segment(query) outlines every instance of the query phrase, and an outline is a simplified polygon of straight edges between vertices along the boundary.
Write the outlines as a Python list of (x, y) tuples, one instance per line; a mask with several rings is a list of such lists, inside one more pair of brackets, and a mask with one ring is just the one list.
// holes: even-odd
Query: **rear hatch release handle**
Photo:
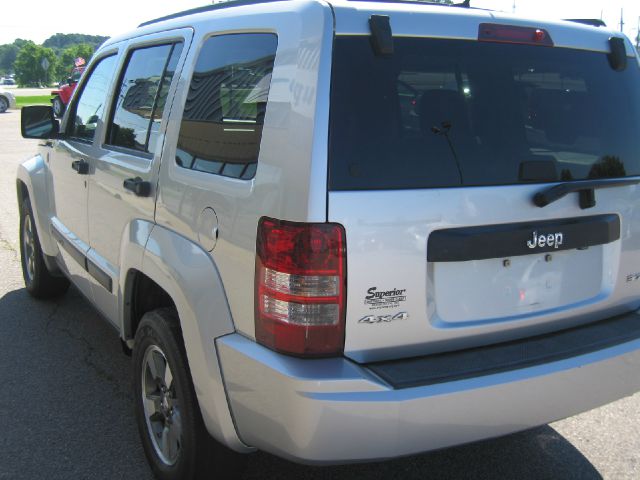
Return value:
[(548, 187), (536, 193), (533, 198), (533, 203), (540, 208), (544, 207), (560, 199), (570, 193), (575, 192), (579, 192), (579, 204), (581, 209), (587, 209), (596, 206), (595, 189), (632, 185), (640, 183), (640, 178), (636, 178), (614, 179), (602, 179), (585, 181), (567, 182)]

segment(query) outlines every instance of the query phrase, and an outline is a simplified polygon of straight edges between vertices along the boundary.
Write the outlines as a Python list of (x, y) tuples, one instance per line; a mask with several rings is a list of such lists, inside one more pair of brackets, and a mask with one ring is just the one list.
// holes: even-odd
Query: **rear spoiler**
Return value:
[(583, 24), (592, 26), (597, 27), (605, 27), (607, 26), (605, 22), (603, 20), (599, 19), (565, 19), (565, 22), (566, 21)]

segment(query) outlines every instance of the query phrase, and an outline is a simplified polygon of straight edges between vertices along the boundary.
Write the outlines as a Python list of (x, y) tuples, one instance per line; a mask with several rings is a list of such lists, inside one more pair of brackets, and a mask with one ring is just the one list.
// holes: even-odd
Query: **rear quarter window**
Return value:
[(278, 38), (273, 34), (256, 33), (223, 35), (209, 38), (204, 44), (199, 55), (190, 84), (180, 130), (176, 160), (180, 167), (234, 178), (251, 179), (255, 176), (266, 108)]

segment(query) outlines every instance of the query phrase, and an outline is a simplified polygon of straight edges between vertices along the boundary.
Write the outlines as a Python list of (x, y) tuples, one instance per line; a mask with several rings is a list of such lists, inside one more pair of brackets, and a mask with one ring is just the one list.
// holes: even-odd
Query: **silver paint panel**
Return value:
[(260, 449), (297, 462), (317, 464), (329, 464), (376, 460), (403, 456), (499, 436), (538, 426), (588, 410), (631, 394), (640, 389), (640, 340), (574, 358), (525, 369), (431, 386), (394, 390), (372, 377), (363, 369), (345, 359), (303, 360), (277, 354), (237, 334), (216, 340), (231, 406), (241, 439)]
[(215, 349), (211, 347), (214, 338), (234, 332), (232, 319), (219, 271), (207, 252), (191, 241), (161, 226), (155, 226), (148, 240), (143, 260), (142, 271), (160, 285), (170, 296), (174, 302), (179, 315), (183, 339), (195, 390), (205, 424), (210, 434), (219, 441), (238, 451), (251, 451), (238, 438), (230, 414)]
[[(134, 151), (123, 149), (117, 149), (105, 144), (107, 132), (105, 126), (97, 133), (91, 160), (93, 167), (92, 173), (89, 177), (88, 200), (88, 212), (89, 240), (92, 250), (92, 258), (116, 280), (120, 275), (120, 268), (129, 266), (122, 264), (123, 249), (127, 248), (127, 230), (133, 221), (154, 222), (156, 188), (167, 121), (172, 103), (167, 101), (159, 131), (154, 158), (147, 158)], [(131, 50), (171, 42), (182, 42), (183, 47), (174, 78), (168, 92), (168, 99), (172, 98), (177, 87), (178, 81), (190, 44), (193, 31), (189, 28), (143, 36), (121, 44), (121, 52), (117, 70), (113, 72), (113, 83), (117, 83), (122, 68), (126, 68), (126, 58)], [(122, 303), (119, 299), (121, 292), (117, 287), (113, 293), (106, 292), (103, 286), (94, 281), (93, 285), (94, 299), (99, 309), (115, 324), (121, 325), (118, 307)], [(125, 179), (139, 177), (152, 184), (151, 196), (139, 197), (122, 187)], [(112, 99), (115, 94), (112, 85), (110, 100), (103, 113), (103, 125), (111, 118)]]
[[(235, 327), (249, 337), (254, 337), (253, 286), (255, 271), (255, 244), (258, 219), (264, 215), (277, 218), (301, 221), (326, 221), (326, 187), (330, 61), (333, 25), (331, 10), (325, 5), (316, 2), (302, 1), (263, 4), (216, 11), (202, 16), (193, 38), (193, 47), (189, 53), (169, 121), (163, 162), (161, 167), (156, 216), (156, 221), (198, 244), (198, 217), (205, 208), (210, 207), (215, 211), (218, 221), (218, 239), (212, 252), (217, 267), (221, 273), (233, 316)], [(203, 42), (211, 35), (243, 32), (275, 32), (278, 37), (278, 46), (272, 78), (256, 176), (253, 180), (241, 180), (189, 170), (177, 166), (174, 160), (181, 119), (192, 71)], [(207, 251), (211, 245), (205, 238), (204, 247)], [(176, 23), (189, 21), (189, 17)]]
[[(604, 52), (608, 53), (610, 49), (608, 41), (611, 36), (621, 36), (620, 32), (606, 28), (597, 28), (572, 22), (557, 20), (525, 18), (503, 12), (455, 8), (431, 5), (380, 3), (331, 0), (336, 16), (336, 35), (370, 35), (368, 19), (371, 14), (389, 15), (393, 36), (422, 36), (434, 38), (449, 38), (478, 40), (478, 28), (480, 23), (494, 23), (547, 29), (556, 47), (563, 47)], [(629, 57), (635, 56), (635, 49), (629, 39), (625, 37)]]
[[(640, 292), (625, 280), (628, 274), (640, 270), (640, 208), (638, 202), (640, 189), (636, 186), (597, 190), (597, 207), (582, 211), (578, 206), (577, 194), (572, 194), (544, 208), (537, 208), (530, 199), (543, 185), (517, 185), (513, 186), (381, 191), (329, 192), (329, 220), (344, 225), (347, 238), (347, 263), (348, 279), (345, 354), (359, 362), (415, 356), (442, 351), (466, 348), (538, 334), (601, 319), (638, 308), (640, 304)], [(612, 243), (576, 254), (594, 256), (590, 261), (594, 267), (589, 275), (596, 276), (589, 286), (582, 286), (577, 274), (586, 275), (579, 267), (572, 267), (577, 278), (562, 278), (561, 261), (544, 263), (545, 254), (535, 254), (512, 260), (514, 267), (507, 270), (501, 266), (502, 259), (480, 262), (466, 262), (466, 266), (439, 265), (450, 284), (437, 283), (433, 264), (427, 262), (427, 246), (430, 233), (438, 229), (569, 218), (606, 213), (619, 213), (621, 221), (621, 239)], [(395, 306), (375, 310), (363, 300), (372, 286), (380, 290), (405, 289), (406, 300)], [(492, 284), (498, 269), (503, 271), (502, 285), (525, 285), (532, 305), (520, 307), (516, 301), (500, 299), (508, 291)], [(407, 321), (375, 324), (357, 323), (365, 315), (397, 314), (401, 310), (411, 315)], [(474, 311), (473, 306), (485, 301), (481, 311)], [(563, 303), (562, 290), (566, 298), (575, 300), (572, 304)], [(527, 262), (534, 270), (522, 268), (519, 262)], [(549, 292), (543, 278), (552, 280)], [(468, 278), (457, 280), (463, 270)], [(538, 276), (533, 280), (528, 278), (536, 271)], [(474, 282), (483, 284), (474, 288)]]

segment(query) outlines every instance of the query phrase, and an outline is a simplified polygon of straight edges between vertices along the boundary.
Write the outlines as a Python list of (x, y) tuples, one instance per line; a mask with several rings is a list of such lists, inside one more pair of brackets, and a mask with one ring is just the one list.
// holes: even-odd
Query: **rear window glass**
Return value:
[(634, 60), (623, 73), (610, 69), (606, 54), (560, 48), (420, 38), (394, 38), (394, 54), (390, 57), (375, 57), (368, 37), (339, 36), (335, 41), (332, 86), (330, 138), (330, 189), (335, 190), (453, 187), (549, 182), (640, 175), (640, 70)]
[(190, 85), (179, 135), (176, 163), (183, 168), (234, 178), (249, 179), (255, 177), (261, 138), (277, 44), (277, 35), (265, 33), (249, 33), (216, 36), (208, 39), (204, 44), (198, 58)]

